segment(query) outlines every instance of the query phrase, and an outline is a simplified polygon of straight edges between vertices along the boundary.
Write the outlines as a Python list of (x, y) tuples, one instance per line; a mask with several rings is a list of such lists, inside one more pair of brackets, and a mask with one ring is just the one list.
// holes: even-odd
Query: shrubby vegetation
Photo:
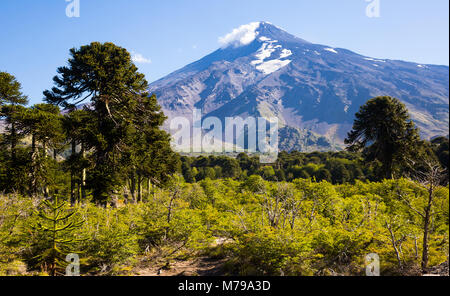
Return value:
[[(309, 179), (297, 179), (292, 182), (270, 182), (254, 175), (243, 181), (206, 179), (191, 185), (178, 178), (174, 178), (166, 189), (159, 189), (144, 195), (144, 202), (135, 204), (120, 204), (116, 207), (100, 208), (88, 202), (71, 207), (68, 203), (61, 210), (70, 214), (75, 211), (71, 219), (83, 222), (65, 243), (68, 248), (79, 253), (82, 260), (81, 268), (82, 274), (127, 274), (143, 260), (163, 266), (174, 259), (204, 254), (227, 259), (223, 273), (237, 275), (327, 275), (338, 274), (355, 275), (364, 273), (364, 255), (375, 252), (380, 255), (382, 272), (386, 275), (415, 274), (419, 272), (422, 258), (424, 229), (423, 218), (419, 213), (427, 209), (429, 194), (428, 187), (406, 179), (390, 180), (375, 183), (358, 181), (354, 184), (332, 185), (326, 181), (316, 182)], [(1, 273), (8, 274), (19, 272), (16, 266), (22, 264), (32, 271), (39, 271), (43, 267), (35, 264), (36, 260), (45, 253), (50, 235), (35, 227), (42, 218), (38, 211), (39, 205), (36, 200), (12, 195), (3, 195), (0, 200)], [(430, 266), (439, 264), (448, 259), (449, 225), (449, 187), (436, 186), (433, 191), (428, 245)], [(224, 243), (214, 244), (219, 239)]]

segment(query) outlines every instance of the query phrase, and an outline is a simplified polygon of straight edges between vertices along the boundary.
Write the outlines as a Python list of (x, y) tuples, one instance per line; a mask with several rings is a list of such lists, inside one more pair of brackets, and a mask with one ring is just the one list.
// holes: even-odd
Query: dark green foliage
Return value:
[[(236, 159), (229, 157), (229, 166), (223, 166), (225, 157), (209, 156), (190, 157), (186, 156), (181, 156), (181, 172), (187, 183), (195, 183), (206, 178), (215, 179), (227, 178), (240, 179), (244, 179), (252, 175), (261, 175), (265, 180), (272, 181), (290, 181), (300, 178), (304, 179), (313, 178), (319, 181), (324, 180), (332, 182), (334, 184), (353, 183), (357, 180), (368, 181), (375, 181), (379, 179), (381, 168), (381, 162), (375, 161), (369, 164), (364, 161), (361, 153), (345, 151), (335, 152), (324, 152), (304, 153), (296, 151), (289, 152), (281, 151), (275, 164), (268, 165), (259, 163), (259, 156), (252, 156), (242, 153), (237, 155)], [(444, 141), (441, 145), (433, 144), (433, 149), (423, 150), (422, 153), (424, 159), (439, 157), (438, 152), (443, 160), (448, 153), (448, 149)], [(421, 166), (420, 162), (417, 162), (411, 167), (419, 170)], [(427, 146), (427, 142), (422, 142), (424, 148)], [(234, 169), (237, 162), (239, 168)]]
[(397, 176), (401, 174), (404, 167), (408, 167), (411, 161), (419, 159), (422, 143), (417, 129), (409, 116), (408, 111), (403, 103), (394, 98), (385, 96), (371, 99), (365, 105), (361, 106), (359, 112), (355, 114), (356, 118), (352, 130), (345, 141), (348, 146), (348, 150), (358, 152), (362, 152), (364, 157), (367, 162), (379, 161), (382, 164), (380, 177), (391, 178), (396, 174)]
[(16, 190), (22, 193), (24, 192), (23, 177), (27, 164), (23, 156), (23, 151), (19, 151), (19, 142), (23, 139), (25, 135), (18, 126), (18, 124), (25, 111), (24, 105), (28, 104), (28, 99), (21, 91), (21, 85), (14, 76), (6, 72), (0, 72), (0, 120), (4, 120), (5, 126), (5, 132), (0, 139), (0, 147), (2, 150), (9, 149), (10, 153), (9, 158), (6, 154), (4, 159), (6, 166), (3, 170), (4, 189), (8, 192)]
[(50, 163), (48, 155), (48, 148), (53, 148), (52, 153), (59, 148), (65, 137), (62, 127), (62, 116), (58, 107), (50, 104), (37, 104), (26, 110), (20, 119), (18, 126), (25, 134), (31, 136), (30, 167), (30, 182), (29, 193), (34, 196), (40, 193), (47, 197), (49, 196), (49, 190), (48, 186), (50, 181), (48, 172), (50, 171)]
[(448, 171), (449, 161), (449, 141), (448, 137), (437, 137), (431, 141), (432, 148), (434, 152), (442, 167)]
[(27, 98), (21, 91), (21, 85), (14, 76), (6, 72), (0, 72), (0, 108), (5, 104), (18, 105), (25, 105), (29, 102)]
[(315, 178), (319, 181), (323, 181), (322, 180), (329, 182), (332, 182), (332, 175), (329, 170), (325, 168), (321, 168), (317, 173), (317, 177)]
[(316, 180), (326, 180), (337, 184), (341, 183), (352, 182), (356, 179), (363, 180), (375, 180), (373, 168), (363, 164), (360, 155), (356, 153), (346, 152), (326, 152), (302, 153), (295, 151), (289, 153), (282, 151), (279, 155), (276, 163), (271, 165), (261, 164), (258, 156), (249, 156), (243, 153), (239, 154), (236, 159), (229, 157), (227, 161), (223, 161), (227, 158), (212, 156), (207, 157), (201, 156), (196, 158), (185, 156), (181, 157), (181, 172), (187, 182), (192, 183), (206, 178), (215, 179), (225, 178), (244, 179), (248, 176), (253, 175), (261, 175), (265, 180), (272, 181), (291, 181), (298, 178), (308, 179), (309, 178), (316, 178)]
[[(101, 43), (95, 42), (77, 49), (71, 49), (69, 62), (69, 66), (57, 68), (59, 75), (54, 77), (55, 87), (44, 92), (47, 102), (62, 106), (69, 110), (74, 110), (78, 104), (90, 100), (90, 107), (85, 109), (89, 116), (89, 130), (79, 135), (72, 135), (73, 141), (84, 144), (84, 148), (93, 150), (89, 158), (92, 164), (86, 181), (92, 192), (93, 198), (97, 203), (104, 205), (110, 200), (111, 195), (118, 191), (123, 179), (123, 170), (129, 169), (128, 175), (133, 184), (131, 190), (133, 194), (136, 182), (139, 187), (144, 178), (153, 179), (159, 182), (164, 182), (167, 178), (167, 173), (175, 170), (177, 163), (169, 144), (169, 138), (166, 133), (158, 129), (165, 119), (157, 103), (155, 96), (150, 96), (147, 92), (148, 84), (143, 74), (139, 73), (132, 61), (128, 51), (111, 43)], [(72, 174), (75, 179), (73, 167)]]

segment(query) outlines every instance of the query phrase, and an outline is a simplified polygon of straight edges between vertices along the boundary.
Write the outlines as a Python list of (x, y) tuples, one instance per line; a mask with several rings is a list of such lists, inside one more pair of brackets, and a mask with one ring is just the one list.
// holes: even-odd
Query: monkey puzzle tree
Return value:
[(388, 178), (392, 178), (396, 169), (402, 166), (408, 166), (408, 160), (416, 158), (422, 147), (423, 143), (420, 139), (418, 131), (409, 116), (408, 111), (403, 103), (396, 99), (386, 96), (373, 98), (362, 106), (356, 116), (352, 130), (345, 141), (348, 146), (348, 150), (355, 152), (362, 152), (366, 161), (371, 162), (376, 160), (382, 163), (382, 168), (381, 177)]
[(58, 275), (58, 271), (64, 268), (67, 263), (65, 260), (66, 255), (74, 251), (74, 245), (81, 240), (75, 237), (75, 231), (81, 227), (84, 221), (79, 218), (74, 216), (77, 210), (68, 210), (64, 201), (60, 201), (56, 195), (52, 201), (47, 200), (43, 201), (36, 212), (38, 219), (36, 223), (32, 227), (35, 233), (32, 233), (34, 240), (32, 246), (34, 252), (40, 253), (29, 261), (36, 261), (41, 267), (41, 269), (47, 272), (52, 276)]
[(155, 127), (161, 126), (166, 118), (162, 112), (160, 112), (160, 107), (157, 103), (156, 96), (140, 97), (133, 122), (132, 128), (126, 140), (127, 144), (127, 149), (121, 156), (121, 160), (128, 174), (129, 182), (129, 186), (133, 200), (142, 201), (142, 186), (144, 181), (147, 180), (147, 191), (152, 183), (163, 183), (169, 180), (169, 174), (178, 170), (179, 162), (179, 158), (177, 154), (173, 152), (170, 146), (170, 137), (166, 132)]
[(0, 72), (0, 107), (6, 104), (15, 105), (24, 105), (28, 103), (27, 95), (26, 97), (21, 91), (21, 85), (14, 76), (6, 72)]
[[(58, 75), (54, 77), (55, 88), (43, 92), (47, 102), (62, 106), (68, 109), (72, 109), (81, 103), (89, 101), (92, 116), (95, 123), (92, 127), (95, 135), (89, 144), (92, 148), (93, 166), (88, 177), (88, 181), (93, 193), (93, 197), (96, 202), (103, 205), (108, 201), (110, 195), (121, 182), (121, 177), (119, 173), (122, 168), (120, 161), (120, 155), (130, 147), (127, 140), (136, 128), (136, 119), (141, 110), (148, 107), (142, 98), (148, 97), (147, 89), (148, 84), (144, 77), (133, 63), (130, 55), (126, 49), (117, 46), (112, 43), (101, 43), (95, 42), (77, 49), (71, 49), (69, 62), (68, 66), (58, 68)], [(144, 115), (150, 118), (153, 116), (157, 117), (159, 112), (148, 109)], [(159, 127), (160, 121), (154, 122), (149, 121), (150, 127), (155, 129)]]
[(57, 146), (64, 141), (64, 135), (62, 127), (62, 117), (60, 113), (59, 107), (48, 104), (37, 104), (25, 110), (18, 121), (18, 126), (23, 133), (31, 136), (30, 169), (30, 194), (34, 196), (38, 193), (38, 189), (41, 188), (44, 195), (49, 196), (48, 188), (49, 178), (48, 171), (49, 165), (48, 148)]
[(17, 157), (17, 147), (19, 142), (25, 135), (18, 129), (17, 125), (19, 118), (25, 109), (24, 105), (28, 104), (28, 99), (21, 91), (21, 85), (14, 76), (6, 72), (0, 72), (0, 119), (4, 119), (6, 124), (6, 132), (2, 140), (2, 144), (6, 145), (10, 150), (10, 157), (7, 172), (7, 183), (10, 189), (17, 189), (16, 183), (20, 178), (21, 169)]

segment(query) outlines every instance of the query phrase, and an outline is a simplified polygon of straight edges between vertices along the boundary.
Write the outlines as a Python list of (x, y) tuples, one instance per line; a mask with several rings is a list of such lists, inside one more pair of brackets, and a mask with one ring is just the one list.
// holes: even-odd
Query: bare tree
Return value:
[(284, 182), (278, 184), (275, 192), (269, 196), (265, 193), (262, 206), (267, 215), (269, 222), (270, 226), (277, 228), (280, 224), (284, 228), (287, 220), (292, 230), (295, 226), (295, 221), (299, 214), (301, 201), (296, 197), (295, 190), (292, 185)]
[(435, 191), (442, 183), (446, 178), (446, 172), (437, 162), (430, 160), (424, 160), (422, 166), (423, 166), (421, 170), (415, 170), (412, 174), (412, 178), (427, 189), (427, 200), (423, 209), (418, 209), (412, 205), (410, 201), (403, 196), (400, 196), (404, 203), (417, 214), (420, 216), (423, 222), (423, 245), (421, 267), (423, 272), (426, 272), (428, 267), (429, 255), (429, 243), (430, 227), (433, 213), (432, 209), (435, 197)]
[(402, 239), (398, 240), (396, 238), (394, 232), (396, 231), (393, 229), (393, 225), (392, 225), (387, 222), (385, 222), (385, 225), (388, 230), (390, 234), (390, 237), (391, 243), (394, 249), (399, 267), (401, 269), (403, 268), (402, 259), (401, 244), (403, 241)]

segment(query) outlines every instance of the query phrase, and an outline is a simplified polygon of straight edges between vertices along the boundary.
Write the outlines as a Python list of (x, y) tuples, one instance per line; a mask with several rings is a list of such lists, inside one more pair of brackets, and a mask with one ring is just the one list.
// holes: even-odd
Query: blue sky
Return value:
[(140, 54), (144, 61), (136, 64), (151, 82), (219, 48), (218, 39), (241, 25), (255, 21), (268, 21), (295, 35), (311, 42), (349, 49), (358, 53), (377, 58), (399, 59), (427, 64), (449, 65), (449, 0), (380, 0), (380, 18), (370, 18), (366, 16), (366, 8), (369, 3), (363, 0), (166, 0), (80, 0), (80, 18), (67, 18), (65, 10), (69, 3), (64, 0), (0, 0), (0, 70), (14, 74), (22, 84), (24, 93), (30, 97), (31, 104), (42, 101), (42, 91), (52, 86), (52, 79), (58, 67), (66, 64), (69, 49), (96, 41), (110, 41), (126, 48), (135, 54)]

